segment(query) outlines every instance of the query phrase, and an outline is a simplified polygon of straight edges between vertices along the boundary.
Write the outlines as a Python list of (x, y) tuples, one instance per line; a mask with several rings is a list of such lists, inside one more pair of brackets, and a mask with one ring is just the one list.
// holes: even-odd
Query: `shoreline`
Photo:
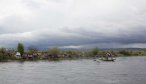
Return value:
[[(61, 61), (72, 60), (76, 60), (89, 59), (93, 59), (93, 60), (98, 58), (92, 57), (77, 57), (79, 58), (75, 57), (73, 58), (62, 58), (48, 59), (38, 59), (30, 60), (18, 59), (8, 60), (4, 60), (0, 61), (0, 63), (11, 62), (34, 62), (45, 61), (52, 62), (59, 61), (57, 62)], [(146, 57), (144, 56), (118, 56), (114, 58), (125, 57)]]

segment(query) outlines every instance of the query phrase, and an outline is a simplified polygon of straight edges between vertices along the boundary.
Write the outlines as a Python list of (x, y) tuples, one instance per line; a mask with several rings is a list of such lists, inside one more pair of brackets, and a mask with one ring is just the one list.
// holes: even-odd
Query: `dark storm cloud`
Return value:
[(4, 0), (0, 2), (0, 46), (9, 47), (16, 47), (17, 43), (20, 42), (24, 43), (26, 47), (31, 46), (35, 46), (39, 48), (58, 47), (67, 48), (67, 47), (72, 48), (93, 47), (97, 46), (102, 47), (139, 47), (146, 47), (142, 45), (146, 44), (146, 34), (145, 36), (146, 28), (146, 23), (145, 25), (146, 19), (146, 0), (83, 0), (28, 0)]
[[(79, 30), (78, 32), (72, 31), (68, 31), (68, 32), (67, 34), (67, 31), (65, 35), (61, 34), (57, 35), (57, 33), (54, 33), (50, 35), (44, 34), (46, 35), (42, 34), (39, 34), (40, 37), (39, 38), (37, 42), (35, 43), (30, 44), (30, 45), (34, 45), (38, 47), (46, 48), (50, 47), (54, 47), (71, 46), (71, 45), (78, 46), (94, 44), (97, 44), (93, 46), (99, 46), (104, 47), (104, 45), (101, 46), (101, 44), (108, 44), (105, 46), (112, 47), (109, 45), (114, 43), (116, 44), (127, 45), (129, 44), (146, 43), (146, 39), (144, 38), (146, 38), (145, 34), (146, 30), (145, 28), (138, 28), (134, 30), (136, 31), (134, 32), (125, 31), (117, 32), (118, 33), (117, 35), (115, 34), (111, 36), (104, 33), (100, 33), (91, 31), (84, 31), (86, 30), (80, 32)], [(68, 37), (65, 36), (68, 35), (69, 35)], [(71, 34), (70, 36), (69, 34)]]

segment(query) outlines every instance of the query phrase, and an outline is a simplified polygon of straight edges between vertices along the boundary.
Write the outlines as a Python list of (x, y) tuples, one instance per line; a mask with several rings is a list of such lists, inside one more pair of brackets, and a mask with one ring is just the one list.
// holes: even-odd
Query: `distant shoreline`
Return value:
[(50, 60), (67, 59), (72, 59), (89, 58), (95, 58), (100, 56), (101, 57), (106, 57), (106, 56), (108, 52), (111, 56), (115, 57), (119, 57), (136, 56), (146, 56), (146, 50), (122, 50), (124, 49), (120, 50), (103, 50), (96, 48), (88, 50), (62, 50), (58, 48), (53, 48), (46, 51), (41, 51), (36, 48), (32, 47), (30, 47), (28, 51), (24, 50), (24, 47), (22, 43), (19, 43), (18, 45), (18, 49), (16, 50), (8, 50), (4, 48), (0, 48), (0, 61), (15, 60), (27, 60), (25, 61), (29, 60), (27, 61), (36, 60)]
[[(18, 59), (8, 60), (4, 60), (0, 61), (0, 63), (7, 62), (33, 62), (46, 61), (50, 62), (55, 61), (59, 61), (72, 60), (76, 60), (89, 59), (96, 59), (98, 58), (87, 56), (89, 57), (85, 57), (73, 58), (63, 58), (49, 59), (42, 59), (28, 60)], [(122, 57), (145, 57), (143, 56), (118, 56), (115, 58)]]

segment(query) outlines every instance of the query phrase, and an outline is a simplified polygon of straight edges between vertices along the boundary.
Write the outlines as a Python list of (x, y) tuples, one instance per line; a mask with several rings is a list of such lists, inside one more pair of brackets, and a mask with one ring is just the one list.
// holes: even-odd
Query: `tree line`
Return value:
[[(108, 52), (110, 52), (112, 55), (117, 56), (144, 56), (146, 55), (146, 51), (142, 50), (144, 51), (138, 51), (122, 50), (117, 51), (109, 50), (101, 50), (98, 48), (91, 49), (85, 50), (62, 50), (58, 48), (55, 48), (49, 49), (46, 51), (41, 51), (36, 48), (37, 47), (31, 46), (27, 48), (29, 49), (25, 50), (25, 45), (24, 47), (23, 43), (18, 43), (17, 48), (16, 50), (12, 49), (0, 48), (0, 61), (17, 60), (33, 60), (48, 59), (52, 59), (69, 58), (84, 58), (86, 57), (93, 58), (98, 55), (104, 55)], [(20, 54), (20, 58), (17, 58), (16, 53), (19, 52)]]

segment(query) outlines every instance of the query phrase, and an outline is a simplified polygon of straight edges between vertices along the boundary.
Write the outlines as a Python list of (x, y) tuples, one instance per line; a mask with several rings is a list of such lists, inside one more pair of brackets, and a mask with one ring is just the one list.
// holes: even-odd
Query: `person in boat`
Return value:
[(106, 54), (106, 60), (109, 60), (109, 58), (113, 59), (112, 56), (112, 54), (108, 52)]

